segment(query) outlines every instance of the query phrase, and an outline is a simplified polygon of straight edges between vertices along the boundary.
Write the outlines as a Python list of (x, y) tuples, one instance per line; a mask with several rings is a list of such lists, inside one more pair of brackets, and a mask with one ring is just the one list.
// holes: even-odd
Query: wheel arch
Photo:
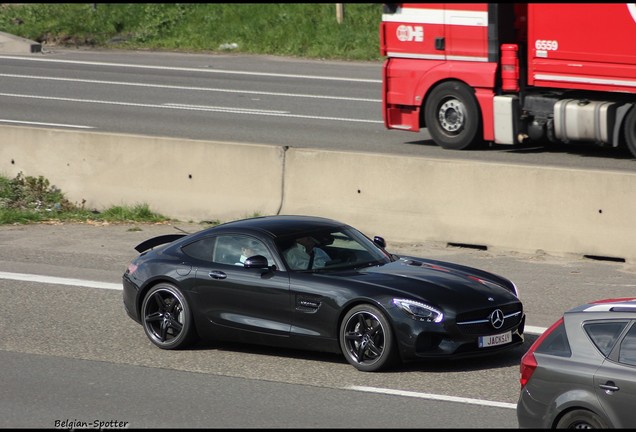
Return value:
[(186, 299), (189, 300), (187, 293), (180, 289), (178, 285), (178, 281), (171, 278), (164, 276), (163, 276), (147, 281), (139, 290), (137, 299), (138, 299), (136, 306), (138, 316), (143, 319), (141, 312), (142, 305), (145, 298), (150, 290), (159, 284), (163, 283), (167, 283), (172, 285), (179, 289)]
[[(465, 62), (445, 62), (422, 75), (418, 83), (415, 87), (415, 97), (421, 96), (419, 103), (420, 111), (420, 127), (426, 127), (423, 115), (423, 110), (425, 101), (433, 89), (444, 82), (453, 81), (457, 81), (475, 89), (481, 89), (494, 95), (497, 67), (497, 63)], [(482, 112), (485, 108), (480, 99), (476, 96)]]
[[(476, 87), (468, 82), (457, 78), (448, 78), (443, 80), (436, 82), (431, 86), (427, 88), (426, 93), (422, 99), (419, 109), (419, 129), (427, 127), (425, 117), (425, 104), (433, 90), (444, 83), (451, 82), (455, 82), (463, 84), (472, 89), (475, 100), (477, 102), (480, 130), (483, 141), (493, 141), (494, 139), (494, 109), (493, 105), (494, 101), (494, 90), (491, 88)], [(490, 117), (491, 121), (487, 122), (483, 119)]]
[(608, 421), (604, 413), (600, 413), (590, 408), (581, 406), (571, 406), (558, 413), (554, 418), (550, 426), (551, 429), (556, 429), (558, 424), (563, 418), (563, 417), (572, 412), (579, 411), (585, 411), (590, 413), (600, 418), (603, 422), (607, 423)]
[[(340, 330), (345, 317), (350, 310), (357, 306), (367, 304), (371, 305), (379, 309), (383, 313), (385, 318), (390, 323), (390, 330), (393, 337), (396, 341), (395, 323), (392, 316), (386, 309), (381, 302), (370, 298), (358, 298), (348, 303), (342, 308), (338, 317), (336, 329), (336, 337), (339, 348), (340, 346), (341, 339)], [(397, 350), (401, 361), (401, 353), (399, 349)]]
[(554, 429), (561, 419), (567, 414), (574, 411), (587, 411), (599, 417), (604, 421), (608, 422), (603, 410), (598, 404), (597, 396), (593, 392), (583, 389), (573, 389), (561, 394), (555, 399), (551, 405), (551, 415), (547, 418), (551, 417), (554, 419), (551, 426)]

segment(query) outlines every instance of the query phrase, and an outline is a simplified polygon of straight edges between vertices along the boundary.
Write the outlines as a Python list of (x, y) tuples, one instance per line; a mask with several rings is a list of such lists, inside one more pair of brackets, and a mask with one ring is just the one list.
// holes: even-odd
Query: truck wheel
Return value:
[(480, 135), (480, 117), (477, 102), (471, 89), (466, 85), (456, 81), (442, 83), (434, 89), (427, 98), (424, 111), (426, 126), (433, 140), (440, 146), (447, 149), (460, 150), (475, 148), (482, 142)]
[(634, 157), (636, 157), (636, 105), (630, 111), (627, 116), (624, 125), (624, 130), (626, 143), (628, 148)]

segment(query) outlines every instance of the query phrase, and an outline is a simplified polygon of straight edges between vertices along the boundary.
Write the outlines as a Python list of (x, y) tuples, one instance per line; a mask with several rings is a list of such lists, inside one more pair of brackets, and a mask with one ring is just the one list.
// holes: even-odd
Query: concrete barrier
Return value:
[(630, 173), (556, 168), (372, 154), (298, 149), (289, 149), (287, 156), (283, 213), (320, 214), (338, 219), (360, 228), (369, 235), (379, 234), (396, 241), (436, 241), (483, 246), (528, 252), (543, 250), (551, 253), (588, 255), (609, 258), (636, 259), (636, 231), (633, 226), (636, 213), (636, 174)]
[(554, 254), (571, 254), (636, 260), (636, 232), (632, 226), (636, 208), (636, 173), (585, 170), (359, 153), (207, 141), (7, 126), (0, 129), (0, 173), (13, 178), (19, 171), (30, 176), (43, 176), (62, 190), (70, 200), (99, 210), (115, 205), (146, 203), (154, 210), (167, 216), (188, 221), (237, 219), (257, 214), (307, 214), (331, 217), (358, 227), (369, 235), (384, 235), (388, 241), (434, 241), (485, 246), (491, 248), (525, 252), (543, 251)]
[(9, 54), (14, 53), (38, 53), (42, 52), (42, 46), (40, 43), (4, 32), (0, 32), (0, 52)]
[(43, 176), (62, 190), (70, 201), (100, 210), (117, 205), (131, 205), (147, 203), (153, 211), (182, 220), (224, 220), (251, 216), (256, 213), (273, 215), (280, 209), (284, 154), (284, 149), (280, 147), (140, 136), (5, 126), (0, 128), (0, 173), (12, 178), (20, 172), (32, 177)]

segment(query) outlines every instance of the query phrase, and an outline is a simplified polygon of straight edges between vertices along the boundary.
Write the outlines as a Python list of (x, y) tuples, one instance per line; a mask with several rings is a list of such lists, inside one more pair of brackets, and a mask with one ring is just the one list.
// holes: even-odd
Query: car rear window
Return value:
[(584, 329), (596, 347), (607, 357), (610, 353), (616, 342), (620, 334), (628, 323), (627, 321), (614, 321), (608, 322), (593, 322), (584, 324)]
[(534, 352), (539, 353), (563, 357), (571, 357), (571, 350), (565, 329), (565, 325), (562, 321), (544, 340), (538, 348)]
[(196, 259), (207, 261), (212, 261), (213, 254), (215, 238), (206, 237), (182, 247), (182, 251), (187, 255)]

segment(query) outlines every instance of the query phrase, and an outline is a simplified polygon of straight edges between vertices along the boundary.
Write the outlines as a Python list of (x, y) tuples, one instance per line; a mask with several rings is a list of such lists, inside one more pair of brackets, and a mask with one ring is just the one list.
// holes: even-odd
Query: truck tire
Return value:
[(425, 122), (432, 139), (440, 146), (446, 149), (463, 150), (476, 148), (482, 144), (481, 133), (481, 118), (476, 99), (470, 87), (458, 81), (449, 81), (436, 86), (427, 98), (424, 109)]
[(636, 105), (631, 108), (631, 109), (627, 115), (624, 125), (624, 130), (625, 140), (628, 148), (634, 157), (636, 157)]

